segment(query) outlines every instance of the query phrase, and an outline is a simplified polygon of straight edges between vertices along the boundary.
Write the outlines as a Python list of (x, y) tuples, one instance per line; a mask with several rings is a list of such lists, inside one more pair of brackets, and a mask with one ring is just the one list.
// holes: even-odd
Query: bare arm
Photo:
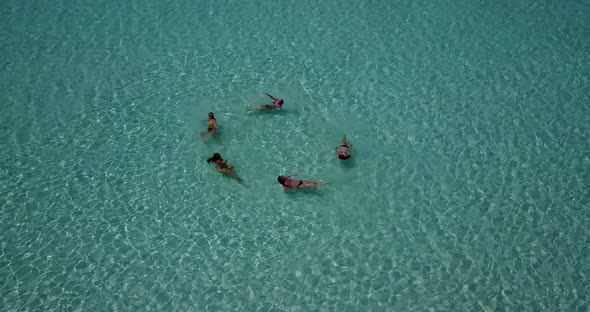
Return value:
[(231, 172), (230, 174), (239, 181), (241, 182), (244, 181), (242, 178), (238, 176), (235, 172), (231, 171)]
[(265, 92), (263, 92), (263, 94), (268, 96), (269, 97), (273, 100), (275, 101), (278, 100), (278, 99), (271, 95)]
[(284, 192), (294, 192), (297, 190), (293, 189), (290, 189), (290, 188), (283, 185)]

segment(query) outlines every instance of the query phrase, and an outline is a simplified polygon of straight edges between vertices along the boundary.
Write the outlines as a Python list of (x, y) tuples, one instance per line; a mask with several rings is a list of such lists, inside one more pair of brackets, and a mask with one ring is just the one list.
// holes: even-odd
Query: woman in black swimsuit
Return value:
[(317, 191), (317, 185), (325, 185), (333, 183), (331, 182), (316, 182), (308, 180), (292, 180), (291, 177), (297, 176), (297, 174), (289, 176), (282, 176), (282, 175), (277, 178), (278, 182), (282, 185), (285, 192), (295, 192), (297, 189), (312, 188)]

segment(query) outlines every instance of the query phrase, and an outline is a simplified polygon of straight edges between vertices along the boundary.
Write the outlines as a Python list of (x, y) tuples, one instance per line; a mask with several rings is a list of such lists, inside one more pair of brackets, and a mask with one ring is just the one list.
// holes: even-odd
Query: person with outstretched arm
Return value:
[(252, 110), (253, 111), (263, 111), (267, 110), (280, 109), (284, 103), (284, 100), (279, 98), (277, 98), (269, 94), (270, 93), (263, 92), (262, 94), (267, 96), (273, 100), (274, 101), (273, 104), (271, 104), (263, 105), (257, 108)]

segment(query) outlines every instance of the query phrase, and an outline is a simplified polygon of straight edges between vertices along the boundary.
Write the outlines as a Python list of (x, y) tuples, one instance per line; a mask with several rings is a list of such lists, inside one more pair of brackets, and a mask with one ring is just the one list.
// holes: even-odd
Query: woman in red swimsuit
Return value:
[(269, 97), (274, 101), (273, 104), (264, 105), (252, 110), (253, 111), (258, 111), (271, 110), (275, 109), (282, 108), (284, 101), (283, 99), (277, 98), (265, 92), (263, 92), (263, 95), (267, 95)]

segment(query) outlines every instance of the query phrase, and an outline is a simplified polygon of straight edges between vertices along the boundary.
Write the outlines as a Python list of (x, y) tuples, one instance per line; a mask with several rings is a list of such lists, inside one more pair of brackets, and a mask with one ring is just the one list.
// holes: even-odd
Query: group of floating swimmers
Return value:
[[(289, 176), (280, 175), (277, 179), (278, 183), (282, 185), (285, 192), (294, 192), (299, 189), (312, 188), (317, 191), (317, 186), (330, 184), (332, 182), (318, 182), (307, 180), (301, 180), (291, 179), (298, 174), (294, 174)], [(217, 171), (230, 176), (240, 181), (244, 180), (236, 174), (234, 170), (234, 166), (227, 164), (227, 161), (222, 158), (220, 153), (215, 152), (213, 156), (207, 159), (207, 163), (214, 163)], [(345, 134), (336, 150), (336, 157), (342, 160), (349, 159), (353, 154), (352, 144), (347, 139)], [(200, 133), (202, 139), (205, 135), (209, 135), (214, 138), (220, 143), (217, 131), (217, 122), (213, 113), (208, 112), (207, 130)], [(282, 109), (282, 105), (284, 104), (284, 100), (273, 96), (265, 92), (264, 94), (273, 100), (273, 104), (263, 105), (257, 108), (250, 110), (251, 112), (260, 111), (267, 111), (275, 109)]]

